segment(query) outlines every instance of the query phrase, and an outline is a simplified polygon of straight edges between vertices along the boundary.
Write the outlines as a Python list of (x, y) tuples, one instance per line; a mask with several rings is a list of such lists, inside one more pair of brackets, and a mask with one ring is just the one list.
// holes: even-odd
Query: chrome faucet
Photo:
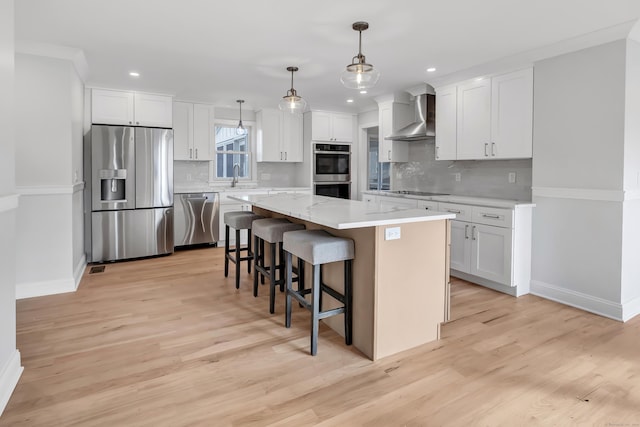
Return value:
[(233, 166), (233, 178), (231, 183), (231, 187), (235, 187), (238, 182), (240, 166), (239, 163), (235, 163)]

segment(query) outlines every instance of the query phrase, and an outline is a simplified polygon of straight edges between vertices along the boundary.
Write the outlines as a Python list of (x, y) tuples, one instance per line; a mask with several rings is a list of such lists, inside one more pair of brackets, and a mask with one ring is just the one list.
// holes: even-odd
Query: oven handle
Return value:
[(314, 181), (313, 184), (316, 185), (339, 184), (351, 184), (351, 181)]
[(314, 151), (314, 154), (338, 154), (349, 155), (352, 153), (349, 151)]

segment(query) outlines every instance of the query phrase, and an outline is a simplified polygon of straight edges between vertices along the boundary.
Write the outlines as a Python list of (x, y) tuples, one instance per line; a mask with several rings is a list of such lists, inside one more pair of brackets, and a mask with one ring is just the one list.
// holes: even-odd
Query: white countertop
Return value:
[(229, 186), (208, 186), (204, 185), (194, 186), (188, 186), (183, 185), (179, 186), (174, 186), (174, 194), (193, 193), (218, 192), (219, 193), (237, 193), (248, 194), (253, 192), (260, 193), (258, 192), (277, 191), (310, 191), (311, 187), (266, 187), (244, 186), (231, 187)]
[(429, 211), (424, 209), (401, 207), (380, 206), (360, 201), (304, 194), (288, 193), (265, 195), (258, 194), (250, 195), (234, 195), (229, 197), (267, 210), (336, 229), (348, 229), (406, 223), (430, 221), (455, 218), (455, 214)]
[(439, 202), (457, 203), (473, 205), (512, 209), (516, 207), (535, 207), (535, 204), (529, 201), (523, 201), (504, 199), (478, 197), (450, 195), (424, 196), (404, 194), (400, 194), (384, 190), (379, 191), (375, 190), (363, 191), (363, 194), (413, 199), (422, 200), (427, 200)]

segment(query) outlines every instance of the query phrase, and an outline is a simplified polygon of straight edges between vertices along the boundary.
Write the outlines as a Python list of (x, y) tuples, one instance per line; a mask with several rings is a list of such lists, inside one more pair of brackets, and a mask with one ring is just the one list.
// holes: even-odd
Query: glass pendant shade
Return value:
[(293, 114), (299, 114), (303, 113), (307, 106), (307, 102), (303, 98), (298, 95), (296, 91), (293, 87), (293, 73), (298, 71), (298, 67), (287, 67), (287, 71), (291, 72), (291, 89), (288, 90), (286, 94), (281, 100), (278, 105), (279, 109)]
[(243, 125), (242, 120), (242, 116), (241, 107), (243, 102), (244, 104), (244, 100), (239, 100), (235, 101), (238, 102), (240, 107), (239, 114), (239, 121), (238, 125), (236, 129), (236, 134), (239, 135), (245, 135), (247, 132)]
[(352, 58), (352, 63), (347, 65), (341, 76), (341, 82), (346, 88), (359, 90), (373, 88), (377, 83), (381, 73), (371, 65), (366, 62), (366, 58), (362, 53), (362, 31), (368, 29), (368, 23), (359, 21), (354, 23), (352, 27), (354, 30), (359, 32), (359, 50), (357, 55)]

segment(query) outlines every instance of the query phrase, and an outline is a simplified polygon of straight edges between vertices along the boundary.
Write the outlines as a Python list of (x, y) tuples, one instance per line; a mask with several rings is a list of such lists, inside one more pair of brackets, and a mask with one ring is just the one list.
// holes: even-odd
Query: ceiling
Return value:
[[(476, 0), (324, 0), (320, 1), (288, 0), (267, 1), (263, 0), (16, 0), (16, 41), (62, 45), (83, 50), (90, 68), (86, 85), (172, 94), (178, 99), (213, 103), (222, 106), (236, 107), (235, 99), (245, 99), (247, 108), (274, 107), (290, 87), (290, 76), (285, 67), (293, 65), (300, 69), (294, 76), (294, 86), (314, 109), (362, 110), (373, 104), (373, 98), (416, 86), (470, 67), (640, 18), (640, 0), (486, 0), (481, 2)], [(350, 28), (354, 21), (368, 21), (371, 27), (363, 33), (363, 54), (382, 74), (378, 85), (365, 95), (343, 88), (339, 80), (341, 72), (358, 50), (358, 33)], [(134, 79), (127, 74), (136, 70), (141, 76)], [(426, 73), (427, 67), (437, 67), (434, 73)], [(352, 104), (345, 103), (348, 98), (355, 99)]]

